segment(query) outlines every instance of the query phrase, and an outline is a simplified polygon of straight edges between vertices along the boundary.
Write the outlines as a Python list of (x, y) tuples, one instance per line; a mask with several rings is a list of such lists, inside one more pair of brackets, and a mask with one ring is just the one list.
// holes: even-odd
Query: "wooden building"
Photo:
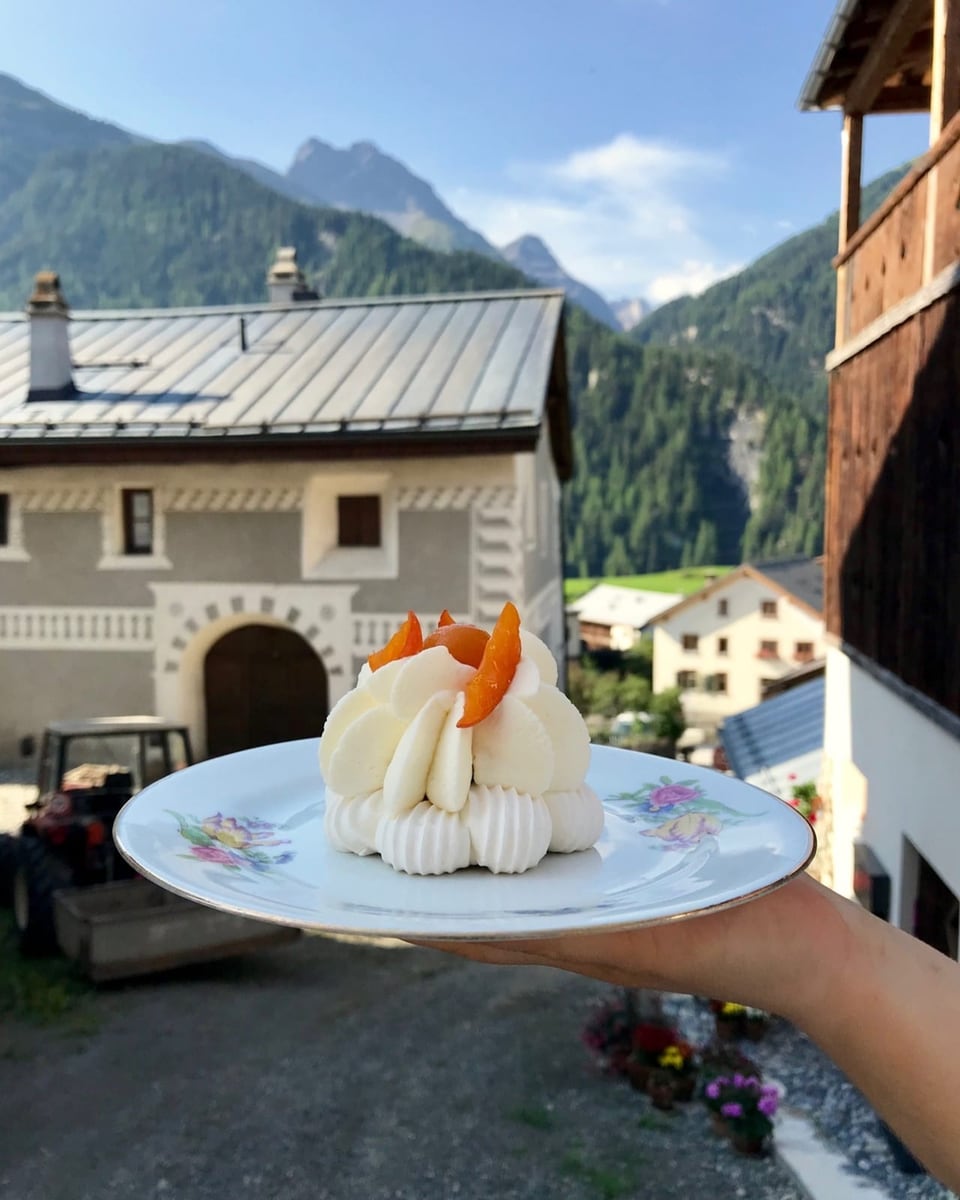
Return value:
[[(960, 0), (845, 0), (839, 6), (801, 95), (801, 108), (840, 110), (843, 116), (841, 197), (835, 350), (828, 357), (830, 408), (827, 496), (825, 611), (828, 639), (824, 783), (832, 798), (834, 878), (841, 891), (855, 890), (855, 862), (878, 861), (892, 881), (891, 918), (956, 956), (960, 858), (960, 636), (960, 49)], [(875, 113), (929, 112), (929, 148), (870, 218), (860, 223), (860, 181), (865, 119)]]

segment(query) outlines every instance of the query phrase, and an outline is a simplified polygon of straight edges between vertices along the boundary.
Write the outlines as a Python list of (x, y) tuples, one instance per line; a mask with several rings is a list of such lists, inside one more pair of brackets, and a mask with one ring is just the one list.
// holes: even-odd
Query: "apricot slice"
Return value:
[(375, 671), (386, 664), (418, 653), (423, 647), (423, 639), (421, 626), (419, 620), (414, 612), (408, 611), (407, 619), (382, 649), (371, 654), (367, 660), (371, 670)]
[(453, 657), (462, 664), (476, 668), (480, 666), (490, 635), (480, 627), (471, 624), (455, 623), (444, 624), (424, 639), (423, 650), (436, 646), (444, 646)]
[(508, 602), (504, 607), (486, 644), (475, 676), (464, 689), (465, 699), (464, 714), (458, 722), (458, 727), (465, 728), (478, 724), (493, 712), (509, 688), (521, 657), (520, 616), (514, 604)]
[(438, 622), (438, 629), (451, 625), (456, 624), (455, 618), (450, 614), (448, 610), (444, 609), (440, 615)]

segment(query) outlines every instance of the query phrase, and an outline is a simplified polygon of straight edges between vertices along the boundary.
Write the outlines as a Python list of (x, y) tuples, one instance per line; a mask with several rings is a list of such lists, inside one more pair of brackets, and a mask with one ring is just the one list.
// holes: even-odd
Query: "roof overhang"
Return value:
[(930, 109), (931, 86), (933, 6), (928, 0), (840, 0), (799, 96), (799, 107), (806, 111), (838, 109), (852, 113), (926, 112)]

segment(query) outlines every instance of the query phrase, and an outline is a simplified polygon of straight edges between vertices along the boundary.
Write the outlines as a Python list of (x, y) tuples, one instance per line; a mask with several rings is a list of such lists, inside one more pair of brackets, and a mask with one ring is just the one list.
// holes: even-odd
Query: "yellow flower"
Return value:
[(739, 1016), (745, 1013), (745, 1006), (732, 1002), (727, 1002), (723, 1004), (722, 1015), (727, 1016)]
[(682, 1053), (677, 1046), (671, 1045), (665, 1049), (658, 1060), (661, 1067), (682, 1070), (685, 1064), (685, 1061)]

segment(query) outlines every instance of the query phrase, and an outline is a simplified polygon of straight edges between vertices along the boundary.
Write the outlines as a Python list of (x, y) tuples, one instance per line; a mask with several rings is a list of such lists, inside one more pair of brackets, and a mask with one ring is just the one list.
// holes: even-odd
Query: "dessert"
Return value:
[(360, 855), (377, 854), (396, 870), (419, 875), (446, 874), (475, 864), (496, 873), (520, 873), (538, 864), (549, 851), (568, 853), (590, 848), (601, 834), (604, 817), (600, 800), (585, 782), (590, 753), (589, 735), (580, 713), (557, 687), (558, 669), (548, 646), (522, 626), (515, 606), (507, 603), (492, 633), (442, 614), (437, 629), (425, 635), (413, 612), (383, 648), (370, 656), (353, 688), (330, 711), (320, 741), (320, 766), (326, 785), (325, 835), (335, 849)]

